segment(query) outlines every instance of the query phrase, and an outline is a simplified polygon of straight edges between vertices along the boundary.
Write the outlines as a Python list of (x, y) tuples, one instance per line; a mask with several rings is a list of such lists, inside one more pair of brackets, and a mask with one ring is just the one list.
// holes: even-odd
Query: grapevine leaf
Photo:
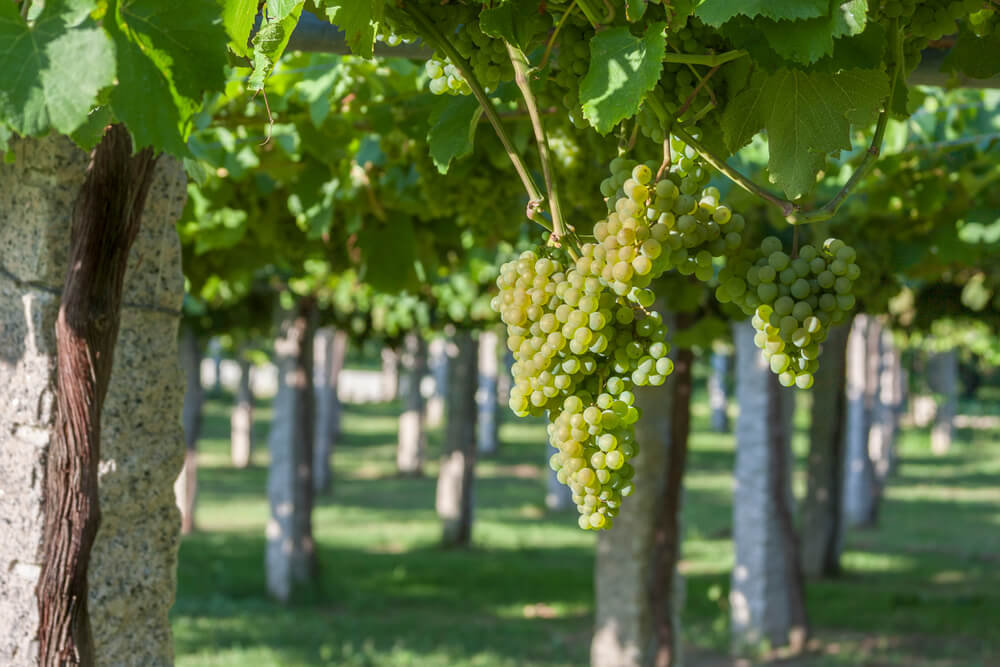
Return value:
[(169, 79), (176, 93), (194, 107), (200, 107), (205, 90), (221, 90), (225, 84), (226, 53), (223, 45), (226, 41), (224, 30), (218, 21), (221, 13), (215, 3), (207, 3), (197, 0), (164, 3), (160, 0), (124, 0), (120, 5), (120, 16), (131, 38), (139, 44), (144, 52)]
[(427, 136), (431, 158), (441, 174), (447, 173), (453, 159), (459, 158), (470, 153), (474, 145), (474, 138), (482, 108), (473, 96), (464, 96), (456, 100), (448, 100), (436, 122), (431, 128)]
[(248, 88), (252, 90), (261, 90), (278, 60), (284, 51), (301, 14), (303, 3), (299, 2), (297, 7), (290, 13), (279, 19), (267, 19), (253, 39), (253, 72), (248, 81)]
[(71, 133), (85, 122), (100, 90), (112, 83), (115, 75), (115, 64), (113, 47), (106, 34), (88, 19), (81, 22), (79, 5), (61, 0), (49, 0), (31, 28), (20, 16), (18, 6), (12, 2), (0, 2), (0, 72), (0, 117), (19, 133), (26, 135), (43, 133), (51, 127), (62, 133)]
[(378, 290), (389, 292), (402, 290), (416, 283), (417, 279), (415, 267), (415, 250), (416, 240), (413, 226), (410, 220), (404, 217), (394, 216), (392, 221), (367, 220), (357, 236), (363, 259), (362, 278)]
[(304, 0), (267, 0), (266, 4), (267, 16), (273, 20), (281, 20), (298, 10), (300, 5), (304, 4)]
[(758, 70), (751, 76), (749, 85), (745, 88), (724, 108), (721, 121), (724, 138), (729, 152), (735, 152), (750, 142), (754, 135), (763, 128), (765, 120), (764, 107), (763, 84), (767, 77), (762, 71)]
[(157, 0), (125, 0), (111, 3), (108, 14), (115, 20), (104, 20), (104, 26), (114, 41), (118, 59), (118, 85), (111, 91), (110, 104), (115, 117), (127, 125), (138, 148), (148, 146), (182, 156), (187, 156), (186, 140), (190, 118), (200, 107), (205, 92), (224, 89), (226, 57), (224, 45), (226, 37), (219, 18), (220, 6), (195, 0), (163, 4)]
[(770, 150), (769, 173), (791, 199), (805, 194), (813, 187), (817, 173), (824, 163), (825, 154), (851, 148), (850, 124), (868, 124), (876, 115), (881, 101), (888, 93), (888, 80), (884, 72), (873, 70), (850, 70), (834, 74), (815, 72), (810, 73), (794, 70), (782, 70), (768, 77), (761, 87), (759, 103), (768, 137)]
[(257, 11), (257, 0), (224, 0), (223, 7), (223, 24), (230, 38), (230, 44), (234, 51), (243, 57), (250, 57), (250, 34), (253, 28)]
[(963, 28), (954, 46), (945, 59), (942, 70), (958, 72), (975, 79), (986, 79), (1000, 73), (1000, 29), (995, 29), (988, 37), (980, 38), (967, 29)]
[(735, 2), (731, 0), (706, 0), (695, 10), (695, 15), (705, 23), (717, 28), (739, 14), (751, 18), (761, 16), (776, 20), (798, 20), (814, 18), (829, 15), (828, 0), (748, 0), (744, 2)]
[(113, 122), (113, 119), (110, 108), (106, 106), (101, 106), (92, 111), (89, 115), (87, 121), (71, 134), (71, 138), (77, 145), (85, 150), (92, 150), (99, 142), (104, 135), (104, 131), (107, 125)]
[(330, 21), (345, 32), (347, 42), (353, 53), (366, 58), (372, 58), (374, 54), (374, 46), (375, 36), (383, 17), (385, 0), (326, 0), (326, 13)]
[(536, 25), (531, 21), (525, 20), (524, 16), (530, 16), (532, 12), (537, 12), (538, 6), (537, 0), (513, 0), (497, 7), (484, 9), (480, 15), (480, 27), (485, 34), (502, 39), (524, 50), (528, 50)]
[(757, 22), (772, 49), (784, 59), (807, 65), (811, 64), (826, 56), (832, 55), (834, 50), (834, 40), (839, 37), (848, 37), (863, 33), (866, 21), (867, 0), (850, 0), (847, 2), (835, 3), (829, 15), (805, 20), (791, 21), (784, 20), (780, 21), (762, 20)]
[(580, 83), (579, 95), (584, 115), (601, 134), (608, 134), (618, 122), (634, 115), (638, 110), (643, 99), (658, 81), (665, 52), (664, 23), (652, 23), (642, 37), (633, 36), (627, 27), (617, 27), (598, 32), (590, 41), (591, 59), (589, 70)]
[(648, 4), (648, 0), (626, 0), (626, 17), (629, 22), (636, 22), (642, 19), (645, 14)]

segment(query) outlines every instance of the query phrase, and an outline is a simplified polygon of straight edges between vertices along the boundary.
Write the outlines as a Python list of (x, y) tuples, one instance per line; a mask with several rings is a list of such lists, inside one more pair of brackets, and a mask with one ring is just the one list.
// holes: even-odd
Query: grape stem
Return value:
[(530, 200), (537, 202), (545, 201), (541, 193), (531, 177), (526, 166), (514, 147), (495, 108), (467, 62), (427, 16), (413, 3), (407, 3), (405, 10), (421, 28), (432, 43), (442, 50), (459, 71), (469, 86), (495, 131), (524, 186)]
[(569, 17), (577, 8), (577, 4), (578, 0), (574, 0), (568, 9), (564, 13), (550, 37), (542, 58), (539, 64), (539, 69), (543, 69), (548, 62), (557, 37), (563, 26)]
[(666, 53), (663, 58), (663, 62), (683, 64), (709, 66), (710, 67), (718, 67), (729, 62), (743, 57), (747, 55), (747, 51), (741, 50), (733, 50), (725, 52), (714, 54)]
[(675, 115), (678, 120), (688, 109), (700, 91), (705, 85), (708, 80), (717, 72), (721, 65), (714, 65), (705, 76), (700, 79), (698, 83), (678, 110)]
[[(547, 193), (554, 235), (556, 242), (561, 242), (563, 237), (567, 237), (567, 231), (561, 210), (558, 185), (553, 173), (547, 138), (528, 77), (528, 60), (520, 48), (505, 42), (508, 54), (514, 70), (515, 82), (523, 97), (526, 109), (530, 118), (535, 137)], [(571, 235), (567, 238), (571, 246), (571, 255), (575, 254), (572, 248), (574, 244)]]

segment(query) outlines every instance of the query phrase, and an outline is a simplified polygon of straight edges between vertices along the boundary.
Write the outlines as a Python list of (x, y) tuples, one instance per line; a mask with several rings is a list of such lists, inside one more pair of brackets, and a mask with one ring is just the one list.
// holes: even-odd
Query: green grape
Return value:
[[(856, 303), (852, 288), (861, 271), (856, 262), (856, 251), (837, 239), (828, 239), (820, 249), (807, 244), (799, 250), (798, 257), (790, 257), (784, 253), (781, 241), (775, 237), (766, 237), (756, 252), (749, 251), (730, 259), (720, 274), (716, 294), (722, 302), (732, 302), (749, 315), (756, 332), (754, 341), (783, 386), (796, 386), (804, 390), (812, 386), (820, 345), (826, 338), (829, 326), (843, 320)], [(736, 280), (741, 273), (747, 286), (757, 283), (757, 289), (741, 291)]]

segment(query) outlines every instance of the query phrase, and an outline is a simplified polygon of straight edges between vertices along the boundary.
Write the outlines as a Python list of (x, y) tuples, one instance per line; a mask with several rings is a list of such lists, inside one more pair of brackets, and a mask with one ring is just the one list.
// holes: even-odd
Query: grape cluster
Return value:
[(782, 384), (806, 389), (812, 386), (814, 374), (818, 367), (819, 346), (826, 338), (830, 325), (841, 322), (855, 305), (853, 286), (860, 274), (855, 250), (838, 239), (827, 239), (819, 250), (811, 245), (802, 246), (795, 258), (785, 253), (780, 238), (768, 237), (763, 240), (755, 260), (744, 255), (736, 258), (720, 273), (716, 296), (720, 302), (737, 304), (746, 314), (753, 314), (752, 323), (757, 332), (754, 340)]
[[(704, 281), (713, 277), (713, 258), (735, 254), (742, 246), (745, 220), (722, 202), (719, 191), (713, 187), (703, 188), (709, 177), (696, 152), (676, 139), (671, 139), (676, 159), (662, 179), (651, 186), (650, 181), (654, 164), (639, 164), (619, 158), (611, 163), (612, 176), (601, 183), (601, 192), (607, 196), (610, 213), (606, 219), (595, 224), (594, 237), (604, 248), (603, 255), (594, 258), (604, 260), (601, 277), (619, 294), (631, 293), (633, 287), (640, 290), (665, 271), (675, 269), (683, 275), (693, 275)], [(633, 296), (651, 302), (651, 295), (640, 291)], [(631, 259), (632, 271), (622, 264)]]
[[(631, 390), (637, 386), (662, 384), (673, 369), (664, 325), (658, 313), (650, 313), (611, 290), (606, 283), (579, 270), (571, 261), (527, 251), (502, 267), (497, 282), (500, 292), (491, 303), (508, 327), (507, 345), (516, 358), (512, 371), (516, 383), (510, 393), (510, 407), (518, 416), (550, 414), (549, 440), (559, 451), (550, 462), (564, 482), (571, 486), (581, 515), (580, 526), (587, 528), (609, 528), (623, 496), (632, 491), (628, 481), (634, 473), (627, 460), (636, 453), (633, 425), (639, 416)], [(593, 257), (595, 244), (584, 244), (583, 257)]]
[(471, 94), (471, 89), (457, 68), (447, 59), (430, 58), (425, 65), (425, 72), (429, 79), (429, 90), (436, 95), (448, 94), (453, 95), (466, 95)]

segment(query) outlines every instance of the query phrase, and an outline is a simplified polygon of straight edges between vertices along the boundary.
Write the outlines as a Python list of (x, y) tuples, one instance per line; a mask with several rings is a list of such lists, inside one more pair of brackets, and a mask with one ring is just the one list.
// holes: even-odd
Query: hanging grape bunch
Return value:
[(843, 321), (855, 304), (853, 285), (860, 275), (855, 250), (839, 239), (827, 239), (820, 250), (808, 244), (799, 249), (797, 258), (784, 253), (782, 243), (777, 237), (766, 237), (755, 256), (737, 258), (720, 273), (716, 296), (722, 302), (732, 302), (752, 316), (752, 323), (757, 333), (754, 340), (783, 386), (811, 387), (818, 364), (819, 346), (826, 339), (830, 325)]
[[(623, 497), (629, 495), (634, 471), (627, 461), (638, 452), (633, 428), (640, 415), (631, 388), (638, 386), (662, 384), (673, 369), (665, 340), (666, 330), (658, 313), (650, 313), (609, 289), (606, 283), (577, 269), (572, 262), (555, 253), (550, 257), (526, 250), (519, 258), (503, 265), (497, 284), (501, 291), (492, 304), (508, 327), (507, 346), (515, 355), (510, 407), (519, 416), (549, 414), (549, 440), (558, 450), (550, 462), (562, 483), (569, 485), (580, 513), (579, 525), (586, 529), (610, 529)], [(585, 244), (581, 260), (592, 255), (594, 244)]]

